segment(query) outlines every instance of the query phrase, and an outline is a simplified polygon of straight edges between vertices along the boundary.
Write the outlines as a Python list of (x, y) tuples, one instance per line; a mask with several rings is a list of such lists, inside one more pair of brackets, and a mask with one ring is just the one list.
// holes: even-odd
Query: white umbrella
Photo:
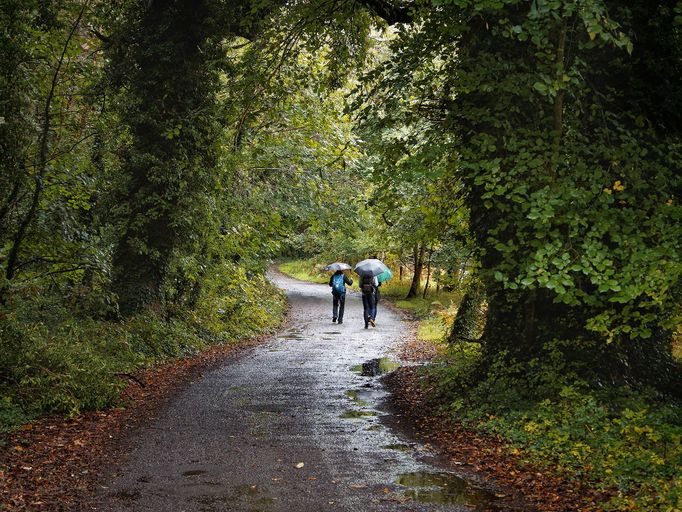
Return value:
[(341, 262), (335, 262), (324, 267), (324, 270), (327, 271), (348, 270), (352, 268), (349, 264)]

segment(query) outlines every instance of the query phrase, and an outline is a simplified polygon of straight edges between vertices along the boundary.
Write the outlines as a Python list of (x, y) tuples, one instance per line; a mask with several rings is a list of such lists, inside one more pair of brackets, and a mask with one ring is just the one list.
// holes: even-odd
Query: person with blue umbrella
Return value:
[(332, 289), (333, 301), (333, 309), (332, 322), (335, 323), (338, 319), (338, 324), (342, 324), (344, 315), (346, 291), (346, 285), (353, 285), (353, 280), (343, 272), (352, 268), (347, 263), (337, 262), (326, 266), (323, 270), (331, 271), (335, 271), (329, 281), (329, 285)]

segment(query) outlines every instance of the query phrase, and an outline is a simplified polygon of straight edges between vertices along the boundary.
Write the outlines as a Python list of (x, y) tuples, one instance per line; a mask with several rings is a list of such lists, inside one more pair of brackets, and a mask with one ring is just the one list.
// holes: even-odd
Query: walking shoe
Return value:
[(368, 325), (366, 324), (365, 323), (364, 329), (368, 329)]
[(375, 319), (371, 318), (370, 317), (369, 322), (373, 327), (376, 327)]
[(336, 317), (335, 319), (334, 317), (332, 320), (333, 323), (336, 323), (337, 321)]
[(343, 320), (338, 320), (338, 324), (342, 324), (343, 322)]

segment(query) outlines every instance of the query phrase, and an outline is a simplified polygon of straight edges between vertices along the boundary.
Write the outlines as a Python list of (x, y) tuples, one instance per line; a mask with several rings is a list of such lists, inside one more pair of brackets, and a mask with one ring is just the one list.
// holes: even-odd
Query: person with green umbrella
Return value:
[(376, 326), (377, 305), (379, 296), (379, 287), (383, 281), (390, 279), (392, 274), (386, 265), (379, 260), (374, 258), (361, 261), (355, 267), (355, 272), (362, 277), (360, 285), (362, 293), (363, 307), (363, 314), (366, 330), (370, 324), (374, 327)]
[(366, 274), (361, 276), (360, 286), (362, 294), (364, 326), (366, 330), (370, 324), (374, 327), (376, 326), (377, 302), (378, 288), (379, 284), (376, 278), (370, 274)]

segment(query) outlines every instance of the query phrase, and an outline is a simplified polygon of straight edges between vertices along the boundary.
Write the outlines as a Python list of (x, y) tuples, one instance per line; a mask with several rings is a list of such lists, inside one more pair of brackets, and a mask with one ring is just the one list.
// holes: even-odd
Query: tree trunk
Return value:
[(120, 82), (119, 87), (127, 101), (120, 101), (122, 120), (129, 125), (131, 143), (123, 165), (123, 172), (128, 178), (127, 189), (119, 200), (126, 214), (121, 221), (125, 229), (114, 251), (112, 288), (117, 294), (120, 314), (128, 316), (148, 307), (163, 308), (165, 299), (163, 291), (173, 256), (198, 251), (194, 244), (196, 207), (211, 191), (211, 169), (216, 164), (213, 143), (219, 128), (218, 109), (213, 98), (220, 84), (215, 58), (220, 51), (218, 30), (204, 21), (214, 16), (215, 6), (209, 1), (176, 0), (172, 2), (152, 1), (144, 4), (142, 14), (133, 10), (130, 22), (122, 25), (116, 39), (126, 43), (112, 50), (112, 73)]
[(414, 273), (410, 288), (406, 297), (408, 299), (418, 296), (421, 282), (421, 275), (423, 268), (423, 262), (425, 250), (424, 244), (416, 244), (413, 249), (414, 265)]
[(471, 341), (475, 338), (482, 314), (482, 304), (484, 299), (483, 288), (480, 282), (476, 280), (469, 286), (460, 303), (457, 312), (452, 328), (448, 337), (448, 343), (453, 344), (462, 341)]
[(427, 262), (427, 277), (423, 293), (423, 299), (426, 299), (427, 294), (430, 282), (431, 272), (431, 263), (433, 251), (433, 246), (429, 249), (429, 254)]

